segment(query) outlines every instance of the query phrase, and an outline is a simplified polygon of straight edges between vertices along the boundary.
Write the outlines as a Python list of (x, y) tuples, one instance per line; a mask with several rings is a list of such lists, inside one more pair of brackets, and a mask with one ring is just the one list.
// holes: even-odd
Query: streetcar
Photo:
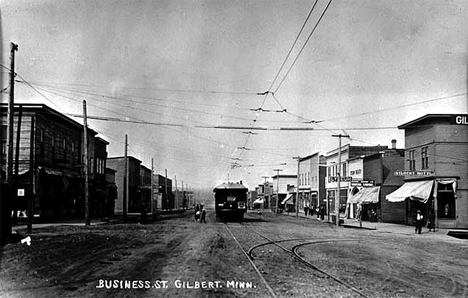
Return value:
[(242, 183), (242, 181), (234, 183), (235, 182), (225, 182), (214, 188), (215, 210), (217, 219), (225, 221), (229, 219), (237, 220), (242, 221), (244, 214), (247, 210), (247, 196), (248, 190)]

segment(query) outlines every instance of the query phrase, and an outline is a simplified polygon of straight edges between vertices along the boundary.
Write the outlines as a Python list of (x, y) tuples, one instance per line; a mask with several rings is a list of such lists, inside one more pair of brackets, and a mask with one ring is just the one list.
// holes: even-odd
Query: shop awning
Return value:
[(264, 200), (259, 198), (260, 199), (256, 199), (253, 203), (254, 204), (263, 204), (264, 202)]
[(288, 194), (285, 199), (280, 203), (285, 204), (292, 198), (292, 194)]
[(348, 199), (348, 203), (364, 204), (377, 203), (379, 202), (379, 199), (380, 187), (364, 187), (355, 194), (349, 197)]
[(430, 180), (426, 181), (419, 181), (405, 182), (402, 186), (392, 193), (386, 196), (386, 199), (391, 202), (399, 202), (403, 201), (407, 198), (425, 203), (427, 202), (430, 196), (434, 182), (434, 180)]

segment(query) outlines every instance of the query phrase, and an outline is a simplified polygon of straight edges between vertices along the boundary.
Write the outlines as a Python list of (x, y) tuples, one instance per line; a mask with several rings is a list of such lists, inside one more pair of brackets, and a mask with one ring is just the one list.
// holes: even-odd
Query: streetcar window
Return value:
[(236, 197), (234, 196), (227, 196), (227, 201), (232, 202), (236, 200)]

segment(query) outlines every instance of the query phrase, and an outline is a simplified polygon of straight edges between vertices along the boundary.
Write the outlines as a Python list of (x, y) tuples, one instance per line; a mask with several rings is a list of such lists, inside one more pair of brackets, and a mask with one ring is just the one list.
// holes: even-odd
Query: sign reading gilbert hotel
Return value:
[(461, 114), (457, 115), (451, 115), (451, 124), (460, 125), (468, 125), (468, 114)]
[(396, 171), (395, 173), (394, 171), (394, 176), (433, 176), (434, 174), (434, 172), (432, 171)]

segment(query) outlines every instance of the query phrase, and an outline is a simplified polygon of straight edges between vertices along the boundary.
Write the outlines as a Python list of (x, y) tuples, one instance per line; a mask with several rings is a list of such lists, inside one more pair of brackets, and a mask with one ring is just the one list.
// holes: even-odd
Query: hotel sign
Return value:
[(395, 173), (394, 171), (394, 176), (433, 176), (434, 174), (434, 172), (432, 171), (396, 171)]
[(460, 125), (468, 125), (468, 114), (461, 114), (457, 115), (451, 115), (451, 124)]

